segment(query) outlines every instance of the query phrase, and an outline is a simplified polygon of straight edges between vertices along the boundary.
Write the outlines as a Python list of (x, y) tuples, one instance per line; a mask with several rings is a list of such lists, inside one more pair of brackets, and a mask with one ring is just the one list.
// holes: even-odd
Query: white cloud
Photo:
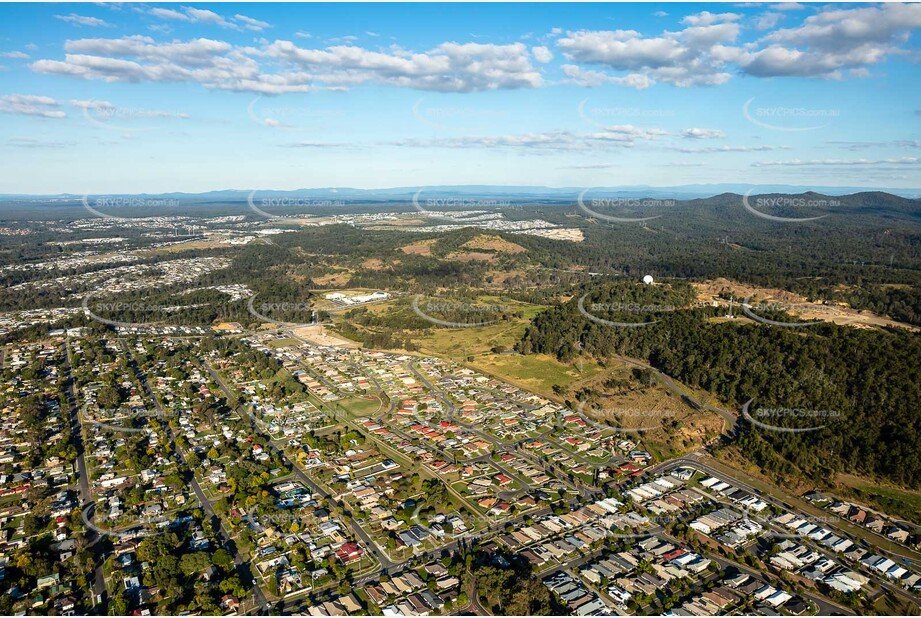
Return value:
[(210, 10), (191, 7), (183, 7), (183, 11), (187, 14), (192, 22), (216, 25), (223, 28), (234, 29), (239, 29), (239, 26), (231, 22), (222, 16)]
[[(632, 30), (570, 32), (556, 42), (567, 59), (584, 64), (600, 65), (614, 70), (625, 71), (644, 76), (645, 80), (641, 82), (634, 76), (622, 84), (627, 86), (648, 85), (659, 81), (682, 87), (698, 85), (717, 85), (728, 81), (732, 76), (723, 69), (728, 60), (727, 51), (737, 49), (724, 46), (722, 42), (732, 41), (739, 35), (739, 26), (733, 22), (707, 25), (696, 25), (679, 32), (667, 32), (659, 36), (646, 37)], [(692, 19), (696, 23), (708, 22), (709, 18)], [(595, 74), (592, 81), (600, 81)]]
[(5, 52), (0, 53), (0, 57), (4, 58), (13, 59), (27, 59), (30, 57), (29, 55), (19, 51), (11, 51)]
[(66, 113), (59, 109), (60, 103), (54, 99), (46, 96), (13, 94), (0, 96), (0, 112), (7, 113), (26, 115), (48, 118), (62, 118), (66, 117)]
[(787, 2), (781, 3), (774, 4), (770, 6), (771, 9), (777, 11), (788, 11), (801, 10), (806, 8), (805, 5), (801, 4), (797, 2)]
[(704, 11), (697, 14), (689, 15), (682, 19), (681, 23), (690, 26), (707, 26), (721, 22), (727, 22), (739, 20), (742, 15), (735, 13), (725, 13), (715, 14), (708, 11)]
[(590, 151), (610, 147), (631, 147), (640, 141), (651, 141), (669, 133), (661, 129), (636, 127), (631, 125), (619, 125), (605, 128), (601, 131), (588, 134), (578, 134), (567, 131), (555, 131), (487, 136), (467, 136), (452, 138), (428, 139), (408, 139), (384, 143), (390, 146), (428, 148), (436, 147), (447, 148), (507, 148), (538, 151)]
[(149, 14), (164, 19), (172, 19), (180, 21), (191, 21), (190, 17), (184, 13), (171, 9), (161, 8), (153, 8), (149, 10)]
[(80, 26), (97, 27), (110, 27), (113, 25), (103, 20), (98, 18), (71, 13), (67, 15), (55, 15), (54, 17), (57, 19)]
[(424, 53), (411, 53), (400, 51), (388, 53), (368, 50), (357, 46), (333, 46), (322, 50), (300, 48), (290, 41), (276, 41), (259, 50), (258, 54), (287, 64), (296, 71), (328, 86), (349, 87), (370, 82), (423, 90), (454, 92), (536, 87), (542, 84), (541, 75), (530, 62), (527, 46), (520, 43), (501, 45), (473, 43), (444, 43)]
[(775, 12), (767, 12), (757, 17), (755, 21), (755, 28), (759, 30), (768, 30), (775, 27), (784, 17), (783, 13)]
[(899, 53), (899, 45), (907, 40), (912, 30), (921, 27), (921, 4), (893, 4), (879, 6), (841, 9), (828, 9), (806, 18), (801, 26), (774, 31), (761, 40), (768, 46), (751, 54), (750, 60), (742, 67), (746, 73), (759, 77), (780, 76), (796, 76), (841, 79), (843, 70), (863, 69), (880, 63), (893, 54)]
[(778, 150), (790, 150), (791, 146), (781, 146), (756, 145), (752, 146), (714, 146), (697, 148), (666, 146), (667, 150), (672, 150), (687, 154), (707, 154), (737, 152), (762, 152)]
[(159, 7), (148, 9), (148, 14), (159, 18), (194, 23), (215, 25), (225, 29), (238, 30), (242, 28), (253, 31), (261, 31), (272, 26), (269, 23), (240, 14), (236, 14), (229, 19), (210, 10), (184, 6), (179, 10)]
[(683, 129), (681, 133), (682, 137), (690, 139), (721, 139), (726, 137), (726, 133), (721, 130), (717, 129), (693, 128)]
[[(724, 84), (737, 71), (756, 77), (787, 76), (834, 79), (870, 77), (870, 68), (892, 56), (910, 53), (904, 46), (913, 30), (921, 27), (921, 4), (887, 4), (879, 6), (852, 8), (822, 7), (816, 14), (805, 17), (799, 26), (775, 30), (758, 40), (742, 44), (737, 43), (741, 31), (740, 14), (701, 12), (683, 17), (684, 29), (647, 36), (634, 30), (582, 31), (568, 32), (556, 41), (558, 48), (570, 63), (564, 71), (570, 82), (590, 86), (609, 83), (637, 84), (635, 76), (627, 83), (615, 81), (624, 76), (591, 70), (584, 65), (598, 66), (614, 71), (646, 76), (647, 83), (668, 83), (680, 87)], [(772, 30), (784, 16), (780, 11), (793, 11), (801, 6), (785, 2), (754, 18), (755, 28)]]
[(668, 16), (668, 13), (664, 11), (660, 10), (658, 11), (656, 11), (653, 15), (656, 17), (664, 17)]
[(100, 100), (85, 100), (71, 99), (68, 103), (72, 106), (85, 110), (93, 111), (98, 119), (111, 119), (116, 117), (125, 118), (173, 118), (186, 119), (190, 117), (187, 113), (133, 108), (120, 108), (109, 102)]
[(916, 165), (921, 164), (921, 158), (915, 157), (903, 157), (899, 158), (892, 158), (872, 160), (864, 159), (825, 159), (803, 160), (797, 159), (782, 161), (768, 161), (756, 162), (751, 165), (758, 167), (775, 166), (790, 166), (794, 167), (807, 166), (868, 166), (891, 165)]
[[(543, 84), (540, 72), (533, 66), (526, 46), (520, 43), (505, 45), (444, 43), (424, 53), (371, 51), (357, 46), (334, 46), (323, 49), (305, 49), (289, 41), (262, 42), (261, 47), (236, 47), (224, 41), (201, 38), (183, 42), (158, 43), (146, 36), (130, 36), (117, 39), (84, 39), (67, 41), (64, 60), (38, 60), (30, 65), (36, 72), (67, 75), (83, 79), (113, 82), (196, 82), (207, 88), (273, 94), (314, 91), (320, 89), (345, 89), (369, 83), (374, 83), (422, 90), (457, 92), (537, 87)], [(259, 65), (260, 60), (267, 60), (278, 72), (265, 72)]]
[(257, 31), (261, 31), (271, 26), (268, 22), (266, 22), (245, 16), (246, 15), (237, 14), (233, 16), (235, 20), (243, 24), (246, 29)]
[(532, 48), (532, 53), (535, 59), (539, 62), (545, 64), (551, 62), (554, 56), (552, 52), (545, 46), (539, 46)]
[(591, 87), (595, 87), (607, 83), (611, 83), (626, 86), (640, 90), (644, 90), (652, 86), (656, 82), (646, 75), (638, 73), (634, 73), (623, 76), (612, 76), (605, 73), (588, 69), (583, 69), (576, 65), (563, 65), (562, 69), (567, 78), (567, 82), (582, 86)]

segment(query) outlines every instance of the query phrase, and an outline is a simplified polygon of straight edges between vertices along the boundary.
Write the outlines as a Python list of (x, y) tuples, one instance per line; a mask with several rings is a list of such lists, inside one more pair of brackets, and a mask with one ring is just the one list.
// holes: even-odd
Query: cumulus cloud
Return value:
[(808, 17), (797, 27), (781, 29), (766, 35), (762, 40), (766, 47), (753, 53), (742, 69), (748, 74), (761, 77), (778, 76), (795, 76), (840, 79), (844, 69), (862, 69), (879, 64), (892, 54), (899, 53), (899, 45), (907, 40), (912, 30), (921, 27), (921, 4), (886, 4), (881, 6), (839, 9), (829, 9)]
[(67, 15), (55, 15), (54, 17), (59, 20), (79, 26), (98, 27), (110, 27), (113, 25), (103, 20), (98, 18), (71, 13)]
[(644, 90), (652, 86), (655, 82), (649, 76), (639, 73), (634, 73), (623, 76), (613, 76), (602, 72), (589, 69), (584, 69), (576, 65), (563, 65), (562, 69), (568, 83), (589, 87), (599, 86), (606, 83), (611, 83), (633, 88), (639, 90)]
[(46, 118), (62, 118), (66, 117), (66, 113), (59, 109), (60, 103), (51, 97), (35, 95), (28, 95), (12, 94), (0, 96), (0, 112), (6, 113), (36, 116)]
[(0, 57), (4, 58), (13, 59), (27, 59), (30, 57), (29, 55), (19, 51), (11, 51), (5, 52), (0, 53)]
[(783, 19), (784, 15), (778, 12), (767, 12), (757, 17), (755, 21), (755, 27), (759, 30), (767, 30), (773, 28)]
[(554, 57), (552, 52), (547, 47), (543, 46), (540, 46), (532, 48), (532, 53), (537, 61), (544, 64), (551, 62)]
[[(649, 85), (659, 82), (669, 83), (676, 86), (715, 85), (728, 81), (732, 76), (722, 68), (736, 53), (728, 53), (724, 43), (735, 41), (739, 34), (740, 26), (732, 22), (713, 23), (713, 19), (720, 17), (708, 13), (691, 17), (694, 25), (679, 32), (667, 32), (657, 36), (647, 37), (633, 30), (569, 32), (556, 42), (568, 60), (644, 76), (646, 80), (639, 82), (635, 76), (627, 85), (635, 87), (638, 82)], [(592, 79), (597, 82), (601, 79), (596, 75)]]
[[(740, 14), (701, 12), (686, 16), (681, 21), (684, 29), (648, 35), (632, 30), (570, 31), (556, 41), (557, 46), (571, 66), (563, 71), (571, 82), (591, 86), (607, 83), (636, 84), (616, 81), (624, 75), (607, 73), (611, 71), (645, 76), (649, 84), (666, 83), (681, 87), (724, 84), (738, 71), (756, 77), (788, 76), (826, 79), (861, 78), (870, 76), (870, 68), (895, 55), (907, 53), (904, 46), (913, 30), (921, 27), (921, 4), (893, 4), (854, 8), (825, 7), (804, 19), (798, 26), (775, 30), (756, 40), (743, 44), (737, 43), (742, 30)], [(756, 29), (771, 31), (787, 12), (803, 7), (792, 2), (771, 6), (771, 11), (758, 15), (753, 22)]]
[(683, 24), (691, 26), (708, 26), (720, 22), (726, 22), (739, 20), (742, 15), (735, 13), (725, 13), (715, 14), (708, 11), (704, 11), (693, 15), (689, 15), (682, 19)]
[[(533, 66), (527, 46), (520, 43), (506, 45), (444, 43), (424, 53), (412, 53), (404, 50), (374, 51), (351, 45), (328, 47), (324, 49), (303, 48), (290, 41), (263, 42), (260, 47), (237, 47), (223, 41), (203, 38), (159, 43), (146, 36), (131, 36), (118, 39), (84, 39), (67, 41), (64, 60), (39, 60), (30, 65), (36, 72), (67, 75), (83, 79), (113, 82), (196, 82), (207, 88), (273, 94), (331, 89), (345, 89), (369, 83), (443, 92), (459, 92), (536, 87), (542, 85), (542, 74)], [(268, 73), (260, 64), (262, 60), (277, 70)]]

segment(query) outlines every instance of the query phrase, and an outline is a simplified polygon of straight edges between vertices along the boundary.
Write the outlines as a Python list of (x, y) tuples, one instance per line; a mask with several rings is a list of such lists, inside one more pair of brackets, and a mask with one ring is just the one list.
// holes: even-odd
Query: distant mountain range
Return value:
[[(833, 196), (875, 191), (879, 191), (908, 198), (921, 198), (921, 189), (849, 187), (814, 187), (774, 184), (763, 185), (725, 183), (656, 187), (641, 185), (613, 187), (564, 187), (481, 185), (442, 185), (419, 187), (402, 187), (371, 189), (343, 187), (305, 188), (293, 190), (257, 189), (254, 198), (285, 197), (350, 201), (395, 201), (410, 200), (418, 193), (420, 199), (462, 197), (497, 198), (524, 201), (572, 202), (587, 188), (589, 197), (605, 196), (691, 199), (714, 196), (727, 193), (744, 194), (751, 192), (755, 194), (798, 194), (810, 192)], [(171, 192), (154, 194), (91, 194), (91, 196), (126, 197), (153, 199), (171, 199), (186, 202), (245, 202), (254, 190), (218, 190), (200, 193)], [(81, 194), (37, 195), (18, 194), (0, 194), (0, 200), (20, 202), (69, 202), (82, 200)]]

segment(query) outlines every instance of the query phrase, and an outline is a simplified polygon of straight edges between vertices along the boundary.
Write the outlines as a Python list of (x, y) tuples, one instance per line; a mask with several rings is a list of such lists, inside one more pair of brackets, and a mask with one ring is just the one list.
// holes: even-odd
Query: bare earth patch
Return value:
[(408, 255), (414, 255), (431, 256), (432, 254), (431, 249), (433, 245), (437, 243), (437, 239), (430, 239), (426, 240), (423, 240), (401, 247), (402, 252)]
[(740, 314), (739, 303), (749, 297), (751, 305), (761, 301), (783, 303), (793, 305), (788, 312), (805, 320), (820, 320), (846, 326), (865, 328), (895, 326), (917, 331), (921, 329), (865, 311), (859, 311), (841, 303), (824, 304), (820, 302), (810, 302), (803, 296), (781, 289), (752, 286), (723, 278), (691, 284), (696, 290), (698, 303), (728, 307), (729, 301), (717, 297), (721, 292), (730, 293), (735, 297), (734, 305)]
[(331, 286), (342, 287), (347, 285), (351, 278), (351, 274), (347, 272), (343, 272), (339, 273), (333, 273), (312, 279), (316, 284), (322, 286)]
[(322, 325), (312, 325), (293, 329), (294, 335), (316, 345), (323, 346), (328, 346), (344, 348), (359, 348), (359, 343), (344, 338), (330, 331)]
[(527, 251), (524, 247), (496, 236), (488, 235), (480, 235), (461, 245), (466, 249), (477, 249), (487, 251), (492, 251), (501, 253), (518, 254)]
[(362, 267), (368, 270), (377, 271), (385, 269), (385, 263), (381, 259), (377, 258), (371, 258), (361, 263)]

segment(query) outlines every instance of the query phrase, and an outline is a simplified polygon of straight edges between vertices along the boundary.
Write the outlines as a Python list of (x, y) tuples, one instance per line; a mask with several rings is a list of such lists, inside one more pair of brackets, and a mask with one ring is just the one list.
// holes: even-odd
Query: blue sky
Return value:
[(4, 161), (0, 193), (103, 193), (346, 186), (367, 188), (443, 184), (497, 184), (565, 186), (669, 185), (725, 182), (921, 188), (921, 4), (490, 4), (179, 4), (0, 4), (0, 152)]

